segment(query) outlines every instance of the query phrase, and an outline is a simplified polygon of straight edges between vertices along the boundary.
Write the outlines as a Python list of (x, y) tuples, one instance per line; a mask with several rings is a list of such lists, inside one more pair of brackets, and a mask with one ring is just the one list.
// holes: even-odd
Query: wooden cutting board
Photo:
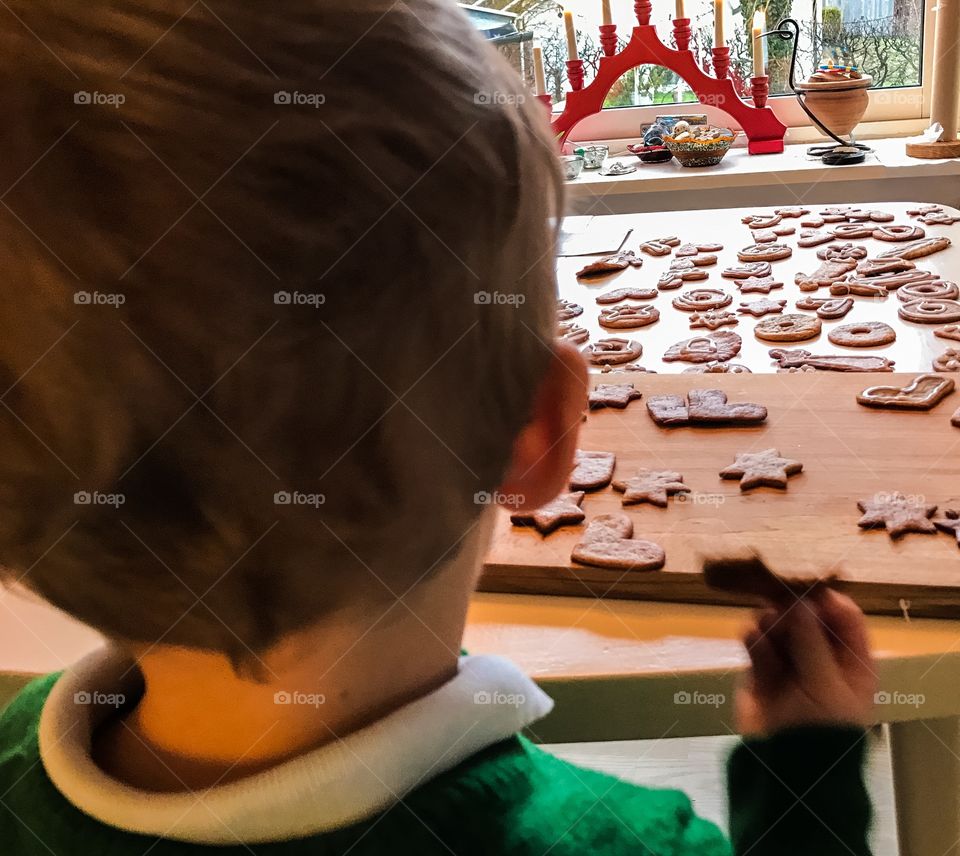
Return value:
[[(480, 588), (487, 591), (749, 605), (750, 600), (711, 591), (700, 575), (701, 557), (757, 550), (781, 576), (810, 577), (832, 569), (841, 577), (838, 586), (871, 613), (960, 618), (960, 550), (952, 534), (909, 534), (895, 542), (883, 531), (859, 530), (857, 501), (892, 492), (921, 496), (943, 509), (960, 507), (960, 429), (951, 426), (950, 417), (960, 406), (960, 392), (954, 392), (930, 412), (899, 412), (864, 408), (854, 400), (858, 391), (876, 384), (906, 385), (915, 375), (819, 372), (802, 374), (606, 375), (597, 382), (631, 382), (645, 394), (684, 393), (693, 388), (722, 388), (731, 400), (765, 404), (769, 412), (764, 425), (748, 428), (659, 428), (650, 418), (642, 399), (622, 411), (606, 409), (591, 413), (582, 428), (579, 448), (617, 453), (616, 478), (627, 478), (639, 467), (680, 471), (693, 492), (682, 502), (672, 497), (666, 510), (647, 504), (622, 507), (620, 494), (608, 487), (583, 498), (588, 521), (598, 514), (625, 511), (634, 520), (634, 537), (656, 541), (666, 550), (666, 566), (658, 572), (615, 571), (572, 564), (569, 555), (584, 526), (563, 528), (545, 537), (534, 530), (511, 526), (507, 512), (500, 513)], [(717, 476), (741, 452), (771, 448), (804, 464), (803, 473), (790, 478), (787, 491), (761, 487), (742, 494), (738, 482)]]

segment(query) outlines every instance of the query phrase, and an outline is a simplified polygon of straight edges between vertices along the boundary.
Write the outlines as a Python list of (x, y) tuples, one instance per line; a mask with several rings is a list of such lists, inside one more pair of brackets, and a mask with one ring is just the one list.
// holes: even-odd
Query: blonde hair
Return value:
[(500, 481), (548, 361), (555, 324), (554, 230), (563, 192), (543, 110), (450, 1), (239, 4), (223, 20), (201, 3), (181, 19), (161, 0), (45, 5), (17, 0), (10, 4), (50, 48), (45, 50), (11, 18), (4, 41), (8, 99), (4, 188), (47, 152), (5, 199), (30, 231), (11, 222), (2, 235), (9, 294), (0, 305), (0, 363), (9, 411), (0, 424), (0, 556), (7, 573), (76, 617), (117, 638), (219, 650), (238, 656), (262, 650), (350, 599), (395, 598), (453, 555), (484, 507), (475, 497)]

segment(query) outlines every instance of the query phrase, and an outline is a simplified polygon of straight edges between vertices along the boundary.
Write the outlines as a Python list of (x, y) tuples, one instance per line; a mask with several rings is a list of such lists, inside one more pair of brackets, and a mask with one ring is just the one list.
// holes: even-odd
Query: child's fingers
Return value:
[(812, 687), (829, 688), (840, 676), (833, 648), (828, 640), (826, 630), (814, 605), (802, 599), (785, 614), (782, 621), (786, 628), (790, 659), (794, 666), (801, 682)]
[(859, 607), (848, 597), (832, 590), (826, 589), (817, 594), (816, 605), (822, 621), (827, 628), (832, 639), (837, 645), (837, 655), (846, 665), (856, 663), (865, 668), (872, 670), (872, 659), (864, 616)]
[(744, 641), (751, 663), (753, 674), (752, 678), (756, 691), (761, 694), (770, 693), (782, 681), (787, 669), (787, 665), (768, 636), (764, 634), (759, 626), (752, 629), (746, 634)]

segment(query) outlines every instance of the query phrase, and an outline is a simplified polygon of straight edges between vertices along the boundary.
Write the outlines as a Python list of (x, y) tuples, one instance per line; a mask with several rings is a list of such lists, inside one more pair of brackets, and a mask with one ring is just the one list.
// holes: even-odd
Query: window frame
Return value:
[[(915, 86), (868, 90), (870, 102), (861, 124), (904, 121), (911, 120), (915, 122), (929, 117), (930, 111), (935, 15), (932, 9), (936, 2), (926, 2), (924, 7), (921, 54), (921, 83)], [(693, 102), (680, 105), (663, 104), (634, 107), (606, 108), (600, 113), (586, 118), (577, 125), (569, 137), (570, 141), (599, 140), (619, 140), (637, 138), (643, 124), (654, 123), (656, 115), (671, 111), (678, 106), (688, 112), (706, 113), (710, 122), (739, 129), (725, 112)], [(811, 124), (793, 95), (778, 95), (770, 97), (768, 104), (780, 120), (789, 128), (806, 128)], [(554, 119), (560, 114), (554, 111)]]

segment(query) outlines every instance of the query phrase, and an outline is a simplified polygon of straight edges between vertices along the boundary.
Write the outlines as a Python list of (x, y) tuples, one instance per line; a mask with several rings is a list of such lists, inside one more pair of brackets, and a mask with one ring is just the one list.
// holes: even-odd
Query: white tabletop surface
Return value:
[[(687, 211), (566, 218), (565, 230), (632, 231), (623, 248), (637, 251), (644, 240), (675, 235), (685, 242), (716, 242), (724, 246), (706, 280), (685, 283), (683, 288), (662, 292), (651, 302), (660, 312), (660, 320), (651, 326), (630, 330), (606, 330), (597, 323), (601, 307), (595, 303), (596, 295), (629, 285), (654, 289), (661, 274), (668, 269), (673, 256), (656, 257), (643, 254), (643, 268), (631, 268), (603, 279), (578, 281), (574, 273), (597, 256), (560, 257), (557, 268), (560, 297), (581, 305), (585, 311), (573, 321), (590, 331), (590, 341), (613, 336), (636, 340), (644, 347), (638, 365), (658, 372), (677, 373), (693, 365), (685, 362), (666, 363), (660, 358), (671, 344), (694, 336), (707, 335), (712, 331), (689, 328), (689, 313), (675, 309), (670, 301), (684, 292), (700, 288), (719, 289), (733, 296), (733, 302), (723, 310), (735, 312), (740, 303), (764, 298), (788, 300), (784, 313), (799, 313), (794, 302), (807, 295), (793, 282), (796, 272), (810, 273), (820, 265), (815, 249), (799, 248), (800, 219), (785, 219), (782, 224), (796, 227), (796, 233), (779, 240), (794, 249), (790, 258), (772, 263), (774, 277), (785, 285), (767, 295), (756, 293), (742, 295), (733, 280), (721, 277), (722, 269), (738, 264), (737, 251), (752, 243), (751, 231), (740, 219), (751, 213), (771, 213), (773, 208), (738, 208), (721, 210)], [(745, 365), (754, 372), (775, 372), (778, 366), (768, 355), (770, 348), (802, 348), (816, 354), (878, 354), (895, 361), (894, 371), (930, 372), (933, 357), (960, 344), (935, 337), (932, 332), (938, 326), (901, 321), (896, 312), (901, 303), (893, 291), (883, 300), (854, 296), (855, 306), (844, 319), (824, 322), (819, 337), (799, 343), (773, 344), (756, 339), (752, 332), (759, 318), (743, 315), (737, 326), (720, 329), (736, 332), (743, 340), (741, 353), (730, 361)], [(895, 224), (919, 224), (929, 236), (946, 235), (954, 241), (949, 249), (914, 261), (919, 269), (928, 269), (945, 280), (960, 281), (960, 222), (950, 226), (924, 226), (905, 212), (921, 203), (876, 203), (865, 207), (895, 214)], [(858, 321), (883, 321), (897, 330), (897, 341), (880, 348), (843, 348), (828, 342), (827, 333), (836, 326)], [(864, 245), (872, 257), (897, 245), (872, 238), (850, 242)], [(784, 198), (783, 207), (801, 205), (796, 199)], [(611, 373), (610, 378), (629, 379), (630, 373)], [(828, 290), (822, 288), (811, 296), (830, 297)], [(826, 206), (807, 205), (815, 214)], [(946, 211), (960, 218), (958, 210), (946, 207)]]

